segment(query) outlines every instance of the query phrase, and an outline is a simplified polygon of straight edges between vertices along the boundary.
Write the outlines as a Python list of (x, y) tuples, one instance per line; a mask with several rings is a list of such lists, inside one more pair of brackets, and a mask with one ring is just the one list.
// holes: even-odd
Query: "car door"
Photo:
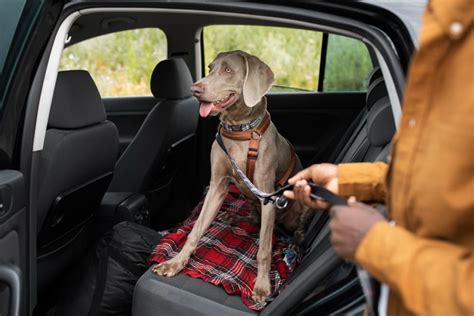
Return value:
[(20, 159), (21, 137), (24, 115), (24, 107), (32, 78), (31, 74), (42, 54), (42, 50), (48, 39), (49, 33), (55, 22), (62, 5), (60, 1), (56, 1), (54, 5), (49, 1), (8, 0), (2, 2), (0, 13), (0, 78), (0, 315), (26, 315), (31, 313), (31, 293), (30, 288), (33, 278), (31, 261), (32, 257), (31, 252), (34, 248), (30, 241), (31, 224), (28, 203), (28, 190), (26, 178), (22, 169)]

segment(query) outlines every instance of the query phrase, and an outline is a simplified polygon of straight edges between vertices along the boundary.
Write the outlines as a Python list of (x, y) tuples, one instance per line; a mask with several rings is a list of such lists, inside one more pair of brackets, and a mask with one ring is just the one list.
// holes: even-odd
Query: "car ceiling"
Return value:
[(129, 29), (157, 27), (165, 31), (170, 30), (176, 31), (180, 29), (198, 29), (206, 25), (219, 24), (242, 24), (265, 25), (293, 27), (291, 25), (275, 22), (266, 21), (249, 18), (213, 15), (209, 14), (179, 13), (182, 17), (176, 18), (177, 13), (165, 12), (112, 12), (108, 13), (102, 12), (98, 13), (83, 15), (73, 25), (69, 33), (71, 38), (67, 45), (69, 46), (89, 38), (110, 33)]

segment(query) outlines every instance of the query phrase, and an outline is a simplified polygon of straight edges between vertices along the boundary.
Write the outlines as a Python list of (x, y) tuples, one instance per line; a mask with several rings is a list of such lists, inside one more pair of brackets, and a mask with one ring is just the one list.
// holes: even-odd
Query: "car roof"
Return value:
[(385, 9), (391, 12), (401, 19), (408, 29), (415, 43), (419, 42), (418, 41), (418, 37), (421, 27), (422, 19), (422, 15), (428, 1), (426, 0), (361, 0), (360, 2), (366, 3), (372, 5)]

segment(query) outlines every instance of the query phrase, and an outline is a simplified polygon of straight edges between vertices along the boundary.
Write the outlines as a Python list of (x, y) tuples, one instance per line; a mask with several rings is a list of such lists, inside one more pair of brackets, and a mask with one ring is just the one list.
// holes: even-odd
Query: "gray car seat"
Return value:
[(151, 79), (151, 90), (154, 96), (160, 100), (150, 112), (132, 141), (118, 160), (112, 181), (108, 189), (109, 192), (140, 192), (146, 195), (151, 206), (151, 215), (152, 225), (156, 228), (167, 228), (182, 220), (190, 209), (189, 199), (183, 199), (182, 196), (190, 196), (193, 183), (187, 179), (192, 178), (196, 168), (192, 165), (195, 146), (199, 104), (192, 94), (190, 88), (193, 82), (191, 75), (184, 61), (180, 57), (161, 61), (154, 69)]
[[(353, 124), (348, 130), (347, 135), (343, 136), (342, 142), (337, 149), (336, 158), (331, 160), (336, 163), (347, 162), (373, 161), (382, 159), (384, 157), (377, 157), (381, 152), (385, 152), (386, 157), (388, 154), (388, 149), (391, 138), (395, 132), (395, 125), (384, 79), (376, 76), (381, 76), (381, 72), (377, 68), (369, 78), (369, 86), (366, 98), (366, 106), (361, 112)], [(377, 137), (378, 133), (383, 133), (382, 137)], [(371, 137), (368, 136), (371, 131)], [(383, 139), (384, 143), (380, 143)]]
[(160, 276), (148, 269), (146, 273), (139, 279), (136, 285), (134, 293), (132, 309), (132, 315), (137, 316), (165, 315), (169, 316), (178, 315), (191, 315), (196, 316), (219, 315), (233, 315), (237, 316), (248, 315), (257, 315), (257, 313), (250, 310), (242, 301), (241, 297), (237, 295), (228, 295), (222, 287), (218, 287), (199, 279), (180, 274), (172, 278)]
[[(198, 102), (192, 95), (190, 88), (193, 82), (191, 75), (184, 61), (179, 58), (163, 60), (154, 69), (151, 79), (151, 90), (154, 96), (160, 100), (150, 112), (132, 141), (120, 158), (117, 163), (113, 179), (108, 190), (112, 192), (138, 192), (152, 189), (156, 179), (165, 166), (169, 152), (181, 143), (193, 140), (196, 131), (198, 119)], [(189, 157), (184, 152), (185, 160)]]
[(37, 200), (37, 226), (38, 288), (42, 289), (58, 275), (78, 255), (88, 247), (87, 236), (93, 214), (98, 207), (111, 179), (118, 151), (118, 133), (114, 124), (106, 120), (106, 113), (99, 92), (88, 72), (79, 70), (59, 72), (53, 98), (43, 149), (39, 154), (38, 176), (41, 180)]

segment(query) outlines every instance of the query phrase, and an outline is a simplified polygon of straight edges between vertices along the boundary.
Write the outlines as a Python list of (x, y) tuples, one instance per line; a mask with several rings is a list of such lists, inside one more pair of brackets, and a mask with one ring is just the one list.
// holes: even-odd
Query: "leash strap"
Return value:
[(234, 169), (246, 186), (258, 200), (266, 204), (269, 202), (276, 203), (276, 198), (271, 198), (278, 194), (279, 191), (283, 192), (281, 189), (273, 193), (269, 194), (262, 191), (257, 188), (250, 180), (240, 168), (234, 158), (231, 157), (226, 148), (219, 131), (218, 131), (216, 135), (216, 140), (218, 144), (224, 152), (228, 158), (231, 164)]
[[(293, 190), (293, 185), (287, 184), (281, 187), (277, 190), (271, 193), (264, 192), (258, 189), (240, 168), (235, 160), (228, 152), (219, 131), (216, 133), (216, 141), (228, 158), (233, 168), (250, 192), (260, 201), (265, 204), (269, 203), (269, 202), (275, 205), (279, 208), (283, 208), (287, 206), (288, 202), (286, 198), (283, 194), (284, 190)], [(333, 193), (325, 188), (315, 184), (316, 183), (309, 182), (311, 189), (311, 198), (325, 201), (332, 205), (347, 205), (347, 201), (343, 198)]]

